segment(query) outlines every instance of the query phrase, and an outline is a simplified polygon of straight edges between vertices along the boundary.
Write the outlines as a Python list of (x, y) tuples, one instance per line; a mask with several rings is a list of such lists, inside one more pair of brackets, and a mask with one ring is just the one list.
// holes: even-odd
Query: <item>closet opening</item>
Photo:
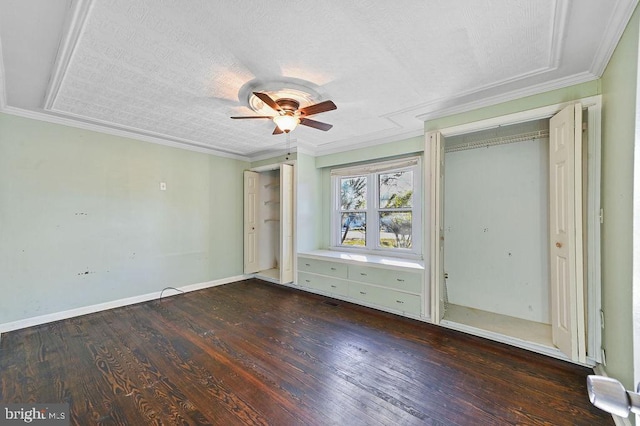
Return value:
[(549, 189), (549, 119), (543, 119), (444, 138), (444, 295), (444, 320), (548, 346), (553, 346), (551, 330), (548, 235)]
[(600, 206), (600, 97), (592, 97), (577, 102), (551, 106), (434, 131), (427, 134), (428, 153), (430, 157), (430, 268), (432, 299), (432, 319), (434, 323), (585, 365), (594, 365), (602, 360), (600, 315), (601, 301), (600, 252), (600, 232), (602, 212)]
[(244, 171), (244, 274), (251, 274), (264, 280), (279, 283), (288, 283), (293, 281), (293, 259), (294, 255), (293, 244), (294, 231), (293, 222), (293, 166), (285, 163)]

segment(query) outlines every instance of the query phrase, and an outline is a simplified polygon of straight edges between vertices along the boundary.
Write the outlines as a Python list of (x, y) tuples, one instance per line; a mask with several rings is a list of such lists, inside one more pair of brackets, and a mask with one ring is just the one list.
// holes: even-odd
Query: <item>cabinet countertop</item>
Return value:
[(348, 263), (361, 263), (370, 264), (378, 266), (387, 266), (412, 269), (421, 271), (424, 270), (424, 262), (420, 260), (407, 259), (385, 256), (344, 252), (329, 250), (313, 250), (315, 251), (303, 252), (298, 253), (298, 256), (320, 259), (321, 260), (331, 260), (342, 261)]

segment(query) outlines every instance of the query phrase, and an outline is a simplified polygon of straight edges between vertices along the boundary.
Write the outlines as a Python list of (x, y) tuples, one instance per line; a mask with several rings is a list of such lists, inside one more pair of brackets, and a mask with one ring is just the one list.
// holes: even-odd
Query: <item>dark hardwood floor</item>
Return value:
[(588, 400), (585, 381), (591, 370), (533, 353), (427, 324), (256, 280), (249, 280), (3, 334), (0, 344), (0, 400), (4, 403), (35, 402), (69, 402), (71, 423), (81, 425), (207, 424), (334, 425), (613, 425), (611, 417), (593, 407)]

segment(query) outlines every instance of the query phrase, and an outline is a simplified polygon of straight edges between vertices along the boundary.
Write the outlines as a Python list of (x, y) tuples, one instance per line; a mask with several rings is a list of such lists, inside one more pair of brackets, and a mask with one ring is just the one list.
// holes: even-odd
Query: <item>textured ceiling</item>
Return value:
[(285, 135), (271, 136), (274, 125), (270, 120), (230, 120), (230, 116), (256, 114), (246, 106), (246, 92), (278, 81), (308, 85), (318, 100), (332, 99), (339, 109), (311, 117), (335, 125), (328, 133), (300, 126), (291, 134), (291, 142), (318, 155), (422, 134), (424, 118), (440, 116), (593, 79), (600, 76), (638, 0), (547, 0), (525, 1), (502, 0), (361, 1), (328, 0), (272, 1), (268, 2), (191, 0), (3, 0), (0, 4), (0, 38), (3, 69), (0, 106), (6, 112), (37, 117), (189, 148), (249, 157), (253, 157), (284, 148)]

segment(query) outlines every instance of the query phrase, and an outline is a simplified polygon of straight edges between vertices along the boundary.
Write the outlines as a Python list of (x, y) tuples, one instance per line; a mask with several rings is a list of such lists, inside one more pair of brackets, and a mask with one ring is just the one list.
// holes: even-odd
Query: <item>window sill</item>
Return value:
[(424, 270), (424, 261), (420, 260), (401, 258), (397, 257), (376, 255), (361, 253), (356, 253), (343, 251), (327, 250), (313, 250), (315, 251), (297, 253), (298, 255), (324, 260), (328, 259), (342, 261), (346, 263), (355, 263), (359, 262), (378, 265), (421, 270)]

